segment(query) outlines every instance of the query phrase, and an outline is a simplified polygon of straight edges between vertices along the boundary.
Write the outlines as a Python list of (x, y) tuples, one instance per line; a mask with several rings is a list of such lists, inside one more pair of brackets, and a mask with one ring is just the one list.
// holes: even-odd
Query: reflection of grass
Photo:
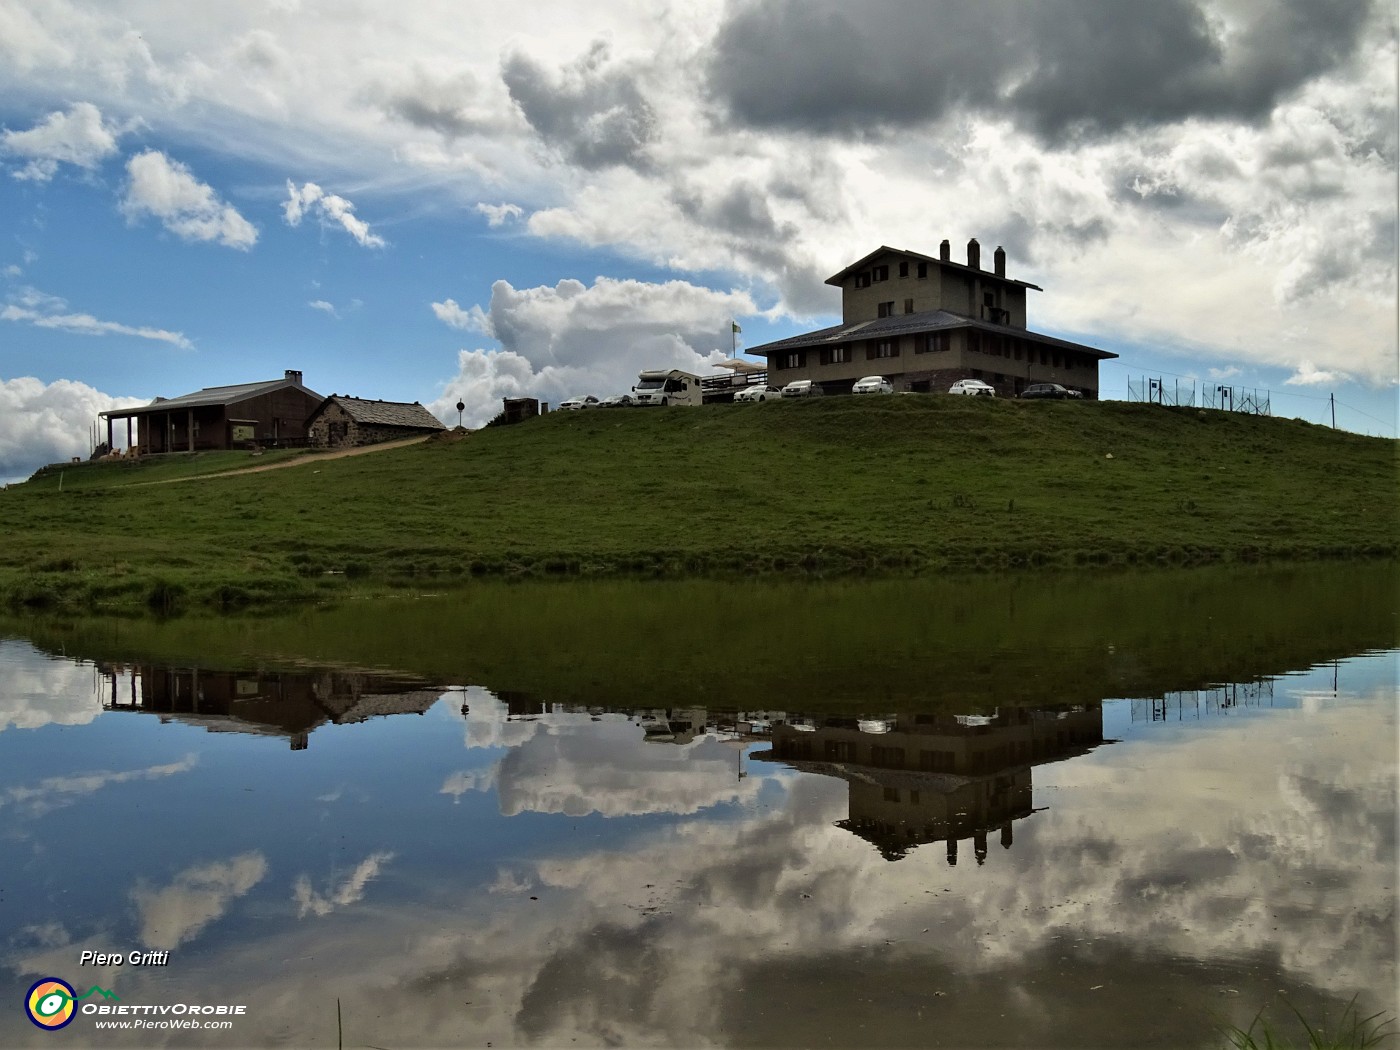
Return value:
[(1314, 1026), (1290, 1003), (1290, 1009), (1306, 1034), (1306, 1042), (1301, 1044), (1281, 1035), (1271, 1023), (1264, 1019), (1262, 1008), (1246, 1030), (1231, 1025), (1224, 1030), (1228, 1045), (1235, 1050), (1364, 1050), (1388, 1044), (1398, 1036), (1392, 1028), (1395, 1019), (1380, 1012), (1362, 1017), (1354, 996), (1330, 1032), (1321, 1020)]
[[(1334, 558), (1397, 553), (1400, 515), (1394, 483), (1395, 444), (1294, 421), (1108, 402), (1039, 404), (946, 397), (902, 397), (628, 412), (555, 413), (517, 427), (491, 428), (471, 436), (247, 476), (215, 476), (251, 461), (241, 453), (203, 454), (137, 464), (108, 463), (54, 470), (0, 495), (0, 600), (35, 607), (168, 609), (171, 602), (227, 608), (352, 591), (424, 590), (475, 577), (824, 575)], [(191, 473), (210, 476), (175, 486), (136, 484)]]

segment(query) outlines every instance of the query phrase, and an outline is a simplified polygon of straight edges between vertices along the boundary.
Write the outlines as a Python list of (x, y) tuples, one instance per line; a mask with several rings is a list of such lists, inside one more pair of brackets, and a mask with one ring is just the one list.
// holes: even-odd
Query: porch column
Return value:
[(132, 431), (132, 421), (133, 417), (127, 415), (126, 419), (127, 439), (127, 452), (129, 456), (133, 446)]
[(189, 409), (187, 413), (187, 437), (188, 451), (194, 452), (194, 414), (193, 409)]
[(107, 415), (106, 419), (107, 425), (107, 445), (109, 452), (112, 450), (113, 440), (113, 419), (111, 415)]

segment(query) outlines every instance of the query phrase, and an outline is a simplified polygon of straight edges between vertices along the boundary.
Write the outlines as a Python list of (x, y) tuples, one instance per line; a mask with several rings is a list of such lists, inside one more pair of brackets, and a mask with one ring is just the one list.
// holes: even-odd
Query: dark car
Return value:
[(1076, 393), (1069, 390), (1061, 385), (1052, 383), (1031, 384), (1017, 396), (1022, 399), (1068, 399), (1076, 396)]

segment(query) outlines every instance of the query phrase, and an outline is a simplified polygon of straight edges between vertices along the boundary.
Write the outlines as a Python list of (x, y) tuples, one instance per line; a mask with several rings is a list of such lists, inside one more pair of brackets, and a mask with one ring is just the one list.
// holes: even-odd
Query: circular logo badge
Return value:
[(48, 1030), (55, 1030), (68, 1026), (75, 1014), (75, 991), (71, 985), (60, 979), (49, 977), (36, 982), (27, 993), (25, 1004), (27, 1016), (36, 1026)]

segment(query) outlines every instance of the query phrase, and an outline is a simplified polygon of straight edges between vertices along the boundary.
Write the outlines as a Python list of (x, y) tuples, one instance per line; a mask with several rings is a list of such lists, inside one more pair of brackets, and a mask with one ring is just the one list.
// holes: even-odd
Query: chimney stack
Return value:
[(298, 384), (302, 384), (302, 379), (303, 373), (299, 370), (285, 370), (285, 380), (294, 382)]
[(940, 245), (940, 260), (944, 262), (949, 262), (951, 258), (951, 253), (950, 242), (945, 238)]
[(967, 249), (967, 267), (974, 269), (980, 269), (980, 246), (977, 240), (974, 238), (968, 242)]
[(994, 271), (997, 276), (1001, 277), (1005, 277), (1006, 273), (1006, 254), (1002, 246), (998, 246), (995, 250), (994, 255)]

